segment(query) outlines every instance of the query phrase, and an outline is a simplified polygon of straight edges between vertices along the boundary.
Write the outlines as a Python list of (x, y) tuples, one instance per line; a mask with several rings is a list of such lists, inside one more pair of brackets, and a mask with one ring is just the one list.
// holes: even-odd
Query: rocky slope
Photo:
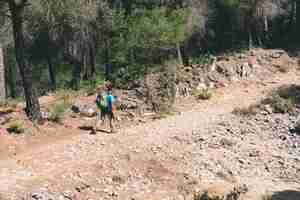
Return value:
[[(73, 114), (64, 121), (64, 126), (48, 123), (38, 127), (35, 132), (38, 136), (21, 135), (17, 136), (1, 135), (1, 144), (21, 148), (21, 150), (9, 149), (13, 153), (3, 157), (0, 161), (0, 199), (56, 200), (111, 199), (146, 200), (150, 199), (203, 200), (208, 197), (230, 200), (264, 200), (271, 197), (275, 200), (298, 200), (300, 188), (299, 177), (300, 172), (299, 147), (299, 136), (297, 128), (298, 114), (298, 105), (294, 105), (296, 110), (290, 113), (275, 113), (267, 105), (260, 109), (254, 114), (245, 116), (233, 114), (238, 108), (247, 108), (268, 96), (270, 91), (283, 85), (300, 84), (299, 80), (300, 75), (297, 66), (293, 64), (289, 70), (279, 70), (275, 65), (262, 67), (258, 65), (260, 73), (255, 77), (229, 84), (215, 90), (213, 97), (208, 101), (196, 101), (192, 96), (176, 102), (176, 107), (182, 112), (178, 115), (172, 116), (159, 120), (144, 121), (138, 117), (133, 115), (127, 124), (122, 124), (117, 134), (105, 134), (100, 132), (96, 135), (90, 135), (88, 131), (84, 131), (77, 128), (85, 121), (94, 119)], [(93, 103), (93, 97), (81, 97), (76, 99), (79, 103), (84, 102)], [(267, 58), (277, 62), (278, 53), (267, 53)], [(13, 113), (14, 117), (21, 118), (22, 110)], [(27, 136), (34, 139), (36, 143), (26, 143)], [(26, 122), (26, 127), (32, 126)], [(4, 147), (0, 151), (7, 151)]]

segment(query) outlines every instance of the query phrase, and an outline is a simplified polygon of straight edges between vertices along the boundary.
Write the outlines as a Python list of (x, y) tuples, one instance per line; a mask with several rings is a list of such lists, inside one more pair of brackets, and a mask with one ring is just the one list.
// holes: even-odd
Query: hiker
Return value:
[(115, 113), (116, 109), (115, 104), (115, 98), (112, 94), (112, 86), (111, 82), (107, 82), (106, 86), (107, 92), (106, 101), (107, 99), (107, 115), (109, 119), (110, 126), (111, 132), (114, 132), (113, 123), (114, 118), (115, 120)]
[(102, 124), (104, 123), (106, 110), (107, 105), (106, 96), (103, 90), (104, 90), (103, 87), (99, 87), (96, 89), (97, 95), (96, 100), (96, 104), (98, 108), (100, 111), (99, 113), (98, 111), (96, 122), (96, 126), (97, 128), (98, 121), (101, 120)]
[(105, 89), (101, 88), (103, 87), (98, 87), (97, 90), (96, 104), (100, 111), (98, 114), (96, 121), (96, 125), (95, 130), (97, 127), (97, 126), (99, 119), (102, 121), (102, 125), (104, 122), (106, 117), (108, 117), (110, 126), (110, 131), (113, 132), (114, 132), (113, 122), (114, 118), (115, 118), (114, 113), (116, 109), (114, 104), (115, 100), (114, 96), (112, 94), (112, 84), (108, 82), (105, 86)]

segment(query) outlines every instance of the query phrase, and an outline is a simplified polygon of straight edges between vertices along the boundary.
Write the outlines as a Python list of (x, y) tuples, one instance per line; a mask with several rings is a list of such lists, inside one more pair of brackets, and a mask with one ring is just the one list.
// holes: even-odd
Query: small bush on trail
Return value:
[(300, 86), (296, 85), (287, 85), (289, 86), (285, 86), (279, 87), (276, 91), (276, 93), (281, 97), (285, 99), (291, 99), (293, 103), (297, 104), (300, 103)]
[(24, 133), (25, 129), (24, 128), (24, 124), (20, 121), (15, 121), (11, 122), (8, 126), (7, 130), (10, 134), (11, 133), (19, 134)]
[(261, 101), (260, 103), (252, 105), (248, 107), (244, 108), (238, 108), (234, 109), (233, 113), (238, 115), (242, 115), (246, 116), (253, 115), (257, 114), (259, 110), (263, 109), (265, 105), (269, 105), (271, 108), (272, 112), (277, 113), (291, 113), (295, 110), (295, 106), (300, 103), (300, 87), (295, 85), (291, 85), (287, 86), (283, 86), (271, 92), (268, 97)]
[(285, 113), (292, 112), (294, 110), (294, 106), (295, 106), (292, 100), (293, 99), (288, 98), (284, 98), (279, 95), (278, 93), (274, 93), (269, 97), (262, 101), (262, 104), (266, 105), (269, 104), (273, 108), (273, 112), (276, 113)]
[(50, 121), (58, 123), (61, 123), (64, 117), (66, 111), (70, 106), (70, 104), (64, 102), (60, 102), (60, 103), (55, 104), (53, 108), (50, 110), (50, 114), (49, 119)]
[(270, 194), (264, 194), (261, 196), (261, 200), (272, 200), (272, 195)]
[(203, 100), (207, 100), (211, 99), (211, 98), (213, 94), (211, 89), (203, 89), (199, 90), (195, 90), (191, 93), (198, 99)]
[(0, 107), (5, 108), (16, 108), (18, 104), (19, 103), (24, 101), (24, 99), (22, 98), (17, 98), (11, 99), (13, 98), (9, 98), (3, 101), (0, 101)]
[(250, 106), (249, 107), (243, 108), (235, 108), (232, 113), (236, 115), (244, 116), (248, 116), (257, 114), (260, 108), (260, 106), (256, 104)]

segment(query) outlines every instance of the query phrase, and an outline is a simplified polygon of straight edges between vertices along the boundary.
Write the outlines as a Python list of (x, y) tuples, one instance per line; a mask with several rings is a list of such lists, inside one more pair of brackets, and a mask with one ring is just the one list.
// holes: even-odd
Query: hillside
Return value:
[[(260, 50), (254, 54), (256, 58), (265, 56), (251, 75), (232, 81), (232, 76), (221, 76), (223, 72), (216, 72), (222, 83), (220, 87), (217, 83), (212, 89), (212, 98), (208, 100), (199, 100), (196, 96), (178, 96), (175, 106), (175, 113), (166, 115), (138, 115), (135, 109), (119, 111), (120, 120), (118, 132), (114, 134), (99, 132), (95, 135), (91, 135), (89, 130), (80, 129), (83, 125), (87, 126), (94, 119), (69, 112), (61, 125), (46, 121), (43, 125), (34, 125), (26, 119), (20, 103), (12, 113), (0, 115), (19, 119), (24, 122), (26, 134), (10, 135), (1, 127), (0, 172), (0, 199), (30, 199), (34, 200), (67, 199), (132, 199), (140, 200), (155, 199), (190, 199), (196, 200), (204, 198), (205, 190), (208, 196), (227, 196), (226, 200), (232, 199), (247, 200), (264, 200), (268, 198), (274, 200), (300, 200), (300, 184), (299, 180), (300, 162), (299, 157), (300, 139), (298, 127), (300, 73), (298, 69), (297, 59), (289, 57), (287, 62), (285, 54), (271, 59), (268, 55), (275, 55), (276, 50), (264, 51)], [(41, 99), (44, 111), (52, 107), (56, 96), (46, 96)], [(92, 105), (94, 97), (77, 96), (73, 103)], [(226, 59), (233, 66), (244, 64), (248, 57), (243, 57), (242, 61), (238, 55)], [(224, 58), (219, 57), (216, 66), (227, 66)], [(271, 93), (285, 94), (277, 101)], [(254, 56), (249, 51), (245, 56)], [(275, 62), (280, 64), (269, 64)], [(286, 103), (291, 100), (291, 104)]]

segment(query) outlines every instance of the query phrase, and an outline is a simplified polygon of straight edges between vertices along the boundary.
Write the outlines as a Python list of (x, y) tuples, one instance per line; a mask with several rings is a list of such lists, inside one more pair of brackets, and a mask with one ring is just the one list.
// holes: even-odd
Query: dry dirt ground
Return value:
[[(246, 107), (262, 99), (267, 92), (284, 84), (300, 84), (300, 71), (293, 70), (287, 73), (279, 73), (271, 77), (256, 81), (242, 81), (216, 91), (212, 99), (195, 104), (188, 111), (186, 106), (182, 104), (180, 108), (185, 111), (177, 115), (127, 128), (122, 128), (115, 134), (99, 133), (95, 135), (91, 135), (87, 132), (71, 127), (64, 128), (61, 134), (59, 127), (52, 127), (53, 135), (63, 135), (54, 139), (47, 136), (43, 139), (39, 138), (30, 146), (26, 145), (13, 154), (3, 154), (0, 163), (0, 199), (49, 199), (98, 200), (102, 199), (139, 200), (161, 200), (166, 199), (175, 200), (192, 199), (195, 190), (204, 188), (211, 184), (246, 184), (249, 191), (243, 199), (259, 199), (260, 194), (277, 192), (277, 199), (292, 200), (300, 200), (300, 165), (299, 148), (292, 155), (279, 138), (264, 137), (262, 133), (246, 134), (242, 136), (228, 135), (214, 131), (224, 123), (235, 121), (231, 112), (237, 107)], [(255, 156), (246, 156), (252, 152), (260, 152)], [(227, 138), (223, 142), (219, 143), (221, 138)], [(276, 170), (271, 168), (276, 165)], [(234, 144), (229, 143), (234, 140)]]

